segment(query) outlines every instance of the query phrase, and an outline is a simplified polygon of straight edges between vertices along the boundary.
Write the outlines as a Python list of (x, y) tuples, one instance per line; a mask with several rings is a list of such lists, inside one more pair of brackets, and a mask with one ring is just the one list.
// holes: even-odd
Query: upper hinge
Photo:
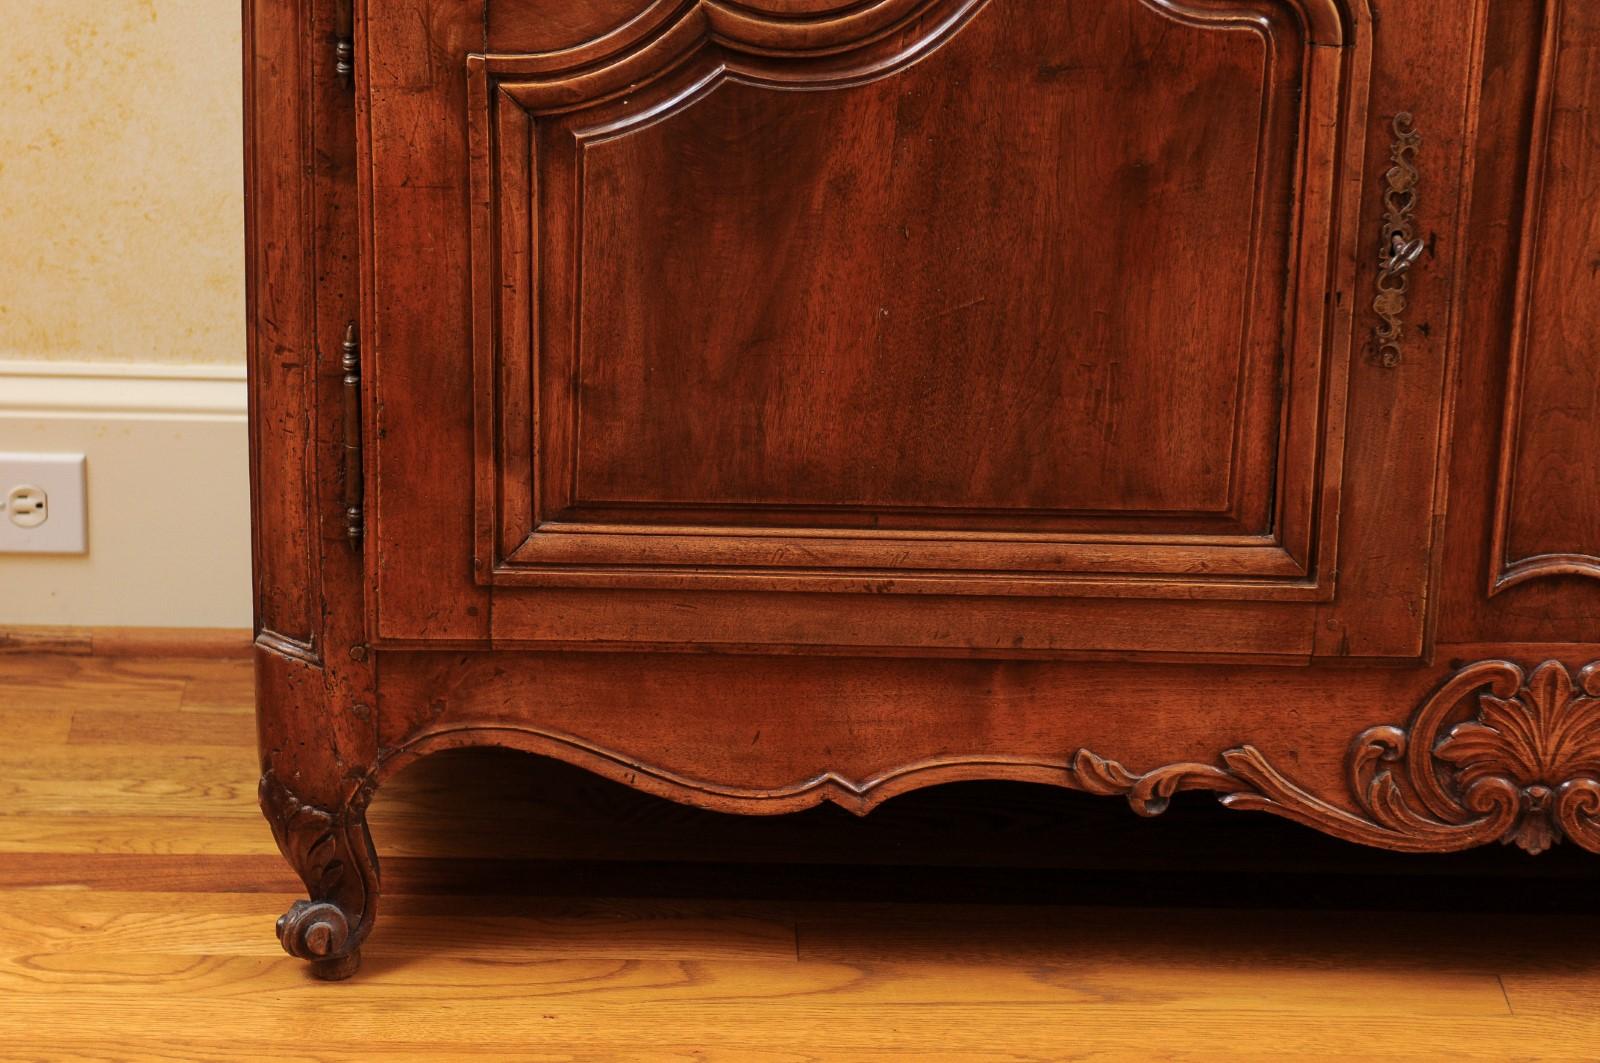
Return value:
[(334, 44), (334, 71), (342, 86), (347, 89), (353, 87), (354, 63), (354, 21), (353, 0), (340, 0), (337, 12), (336, 34)]
[(362, 427), (361, 422), (361, 361), (357, 325), (353, 322), (347, 326), (341, 349), (343, 408), (343, 496), (346, 533), (351, 545), (359, 548), (364, 535), (364, 489)]

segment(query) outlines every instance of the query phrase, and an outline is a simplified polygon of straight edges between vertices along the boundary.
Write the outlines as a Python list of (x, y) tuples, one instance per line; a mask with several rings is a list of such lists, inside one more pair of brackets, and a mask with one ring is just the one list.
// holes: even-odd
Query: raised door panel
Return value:
[(1345, 113), (1365, 91), (1347, 72), (1344, 19), (1328, 4), (1259, 3), (1229, 9), (1136, 0), (1039, 7), (954, 1), (873, 4), (842, 17), (795, 20), (704, 5), (646, 27), (609, 53), (472, 57), (475, 293), (480, 424), (478, 540), (485, 582), (526, 585), (687, 586), (1071, 595), (1154, 574), (1198, 584), (1230, 583), (1237, 597), (1324, 598), (1333, 587), (1314, 550), (1332, 535), (1335, 505), (1316, 513), (1319, 473), (1343, 426), (1323, 413), (1326, 385), (1340, 379), (1326, 305), (1338, 232), (1335, 201)]

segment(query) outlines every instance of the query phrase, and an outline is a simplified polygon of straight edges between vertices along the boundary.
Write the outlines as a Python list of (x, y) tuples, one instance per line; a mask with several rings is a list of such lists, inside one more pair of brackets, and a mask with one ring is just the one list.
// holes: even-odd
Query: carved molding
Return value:
[(253, 642), (257, 648), (295, 661), (320, 668), (322, 663), (319, 649), (315, 644), (315, 636), (309, 641), (305, 641), (264, 628)]
[[(1348, 30), (1344, 14), (1337, 0), (1303, 0), (1295, 3), (1280, 3), (1275, 6), (1285, 14), (1296, 19), (1306, 28), (1308, 43), (1325, 46), (1341, 47), (1348, 43)], [(1181, 21), (1199, 24), (1231, 24), (1257, 28), (1265, 34), (1271, 32), (1271, 15), (1263, 10), (1261, 4), (1243, 5), (1231, 11), (1178, 0), (1142, 0), (1147, 5)]]
[(828, 770), (801, 781), (776, 787), (740, 787), (682, 775), (568, 734), (528, 725), (508, 724), (466, 724), (431, 728), (386, 751), (377, 773), (384, 779), (426, 756), (444, 749), (494, 745), (558, 759), (630, 787), (689, 805), (745, 814), (772, 815), (805, 810), (829, 802), (862, 816), (896, 795), (949, 782), (1004, 779), (1073, 787), (1070, 764), (1061, 760), (1004, 756), (955, 756), (932, 758), (863, 778)]
[[(828, 69), (817, 71), (817, 80), (852, 82), (884, 77), (936, 46), (987, 4), (987, 0), (869, 0), (798, 11), (788, 2), (701, 0), (689, 3), (660, 0), (617, 29), (573, 48), (538, 54), (475, 54), (468, 58), (472, 71), (516, 78), (515, 97), (531, 111), (551, 113), (579, 107), (624, 91), (631, 93), (702, 48), (715, 47), (736, 55), (769, 60), (810, 59), (821, 61)], [(1270, 41), (1284, 35), (1297, 38), (1292, 46), (1348, 47), (1355, 18), (1369, 18), (1365, 2), (1346, 5), (1337, 0), (1239, 0), (1227, 6), (1190, 0), (1134, 0), (1149, 10), (1186, 25), (1254, 30)], [(857, 51), (871, 56), (865, 63), (838, 58)]]
[(1083, 748), (1067, 761), (999, 756), (934, 758), (860, 779), (828, 771), (791, 785), (769, 788), (729, 786), (683, 776), (575, 737), (519, 724), (449, 726), (419, 733), (385, 754), (377, 774), (386, 777), (431, 751), (492, 743), (560, 759), (628, 786), (681, 802), (731, 812), (775, 815), (831, 802), (861, 815), (900, 793), (947, 782), (996, 779), (1042, 783), (1127, 799), (1134, 811), (1149, 817), (1165, 811), (1174, 793), (1214, 791), (1229, 808), (1269, 812), (1353, 842), (1407, 852), (1449, 852), (1500, 841), (1538, 854), (1566, 837), (1589, 851), (1600, 852), (1600, 660), (1575, 675), (1562, 662), (1546, 661), (1529, 674), (1512, 662), (1493, 660), (1469, 665), (1448, 678), (1402, 726), (1383, 724), (1364, 730), (1350, 745), (1347, 770), (1354, 811), (1318, 797), (1278, 770), (1261, 751), (1249, 744), (1225, 751), (1217, 764), (1175, 763), (1140, 773)]
[[(884, 78), (911, 64), (947, 40), (986, 5), (989, 0), (872, 0), (799, 15), (786, 4), (699, 2), (657, 4), (618, 30), (571, 49), (537, 54), (473, 53), (467, 59), (474, 92), (487, 92), (487, 82), (531, 114), (556, 114), (579, 109), (624, 94), (634, 95), (661, 76), (682, 68), (697, 53), (710, 49), (722, 53), (687, 89), (629, 119), (629, 123), (655, 121), (665, 112), (692, 101), (710, 82), (734, 75), (783, 84), (847, 86)], [(1188, 26), (1257, 31), (1273, 51), (1290, 55), (1308, 46), (1349, 47), (1356, 20), (1369, 18), (1365, 3), (1355, 3), (1351, 13), (1337, 0), (1240, 0), (1228, 7), (1177, 0), (1134, 0), (1151, 11)], [(800, 60), (808, 70), (783, 69)]]

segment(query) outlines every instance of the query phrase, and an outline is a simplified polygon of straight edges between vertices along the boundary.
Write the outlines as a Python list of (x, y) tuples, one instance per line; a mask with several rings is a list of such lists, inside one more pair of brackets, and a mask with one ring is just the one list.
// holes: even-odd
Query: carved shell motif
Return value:
[(1453, 783), (1464, 795), (1484, 786), (1516, 786), (1520, 808), (1519, 819), (1506, 838), (1532, 853), (1542, 852), (1563, 835), (1563, 821), (1588, 816), (1591, 826), (1600, 806), (1600, 696), (1600, 666), (1591, 665), (1580, 674), (1577, 687), (1567, 668), (1556, 662), (1546, 662), (1509, 699), (1489, 692), (1480, 693), (1478, 717), (1455, 726), (1434, 748), (1434, 757), (1454, 767)]

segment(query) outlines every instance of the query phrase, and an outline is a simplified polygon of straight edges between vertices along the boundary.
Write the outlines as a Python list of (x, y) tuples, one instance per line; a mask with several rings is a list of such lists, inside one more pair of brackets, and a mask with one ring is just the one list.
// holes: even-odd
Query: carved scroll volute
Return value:
[(1391, 150), (1391, 166), (1384, 176), (1384, 211), (1374, 309), (1381, 319), (1376, 329), (1376, 359), (1385, 369), (1400, 365), (1410, 271), (1425, 249), (1426, 243), (1415, 235), (1414, 222), (1420, 176), (1416, 160), (1422, 142), (1410, 112), (1401, 112), (1393, 118), (1394, 141)]

